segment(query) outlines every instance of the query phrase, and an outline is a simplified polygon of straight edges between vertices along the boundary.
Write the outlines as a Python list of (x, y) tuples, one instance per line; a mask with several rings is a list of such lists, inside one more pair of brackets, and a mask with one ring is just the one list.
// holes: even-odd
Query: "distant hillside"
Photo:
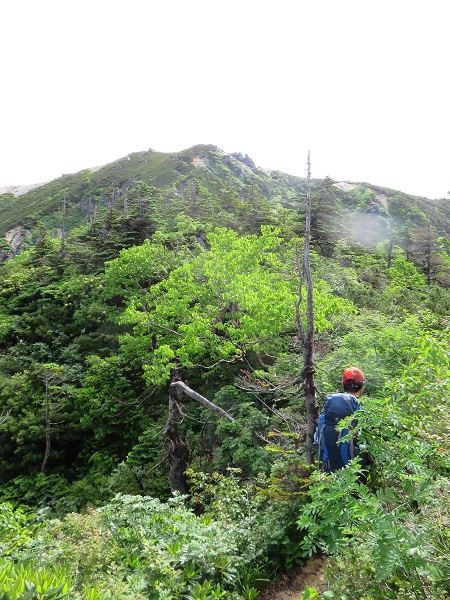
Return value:
[[(63, 225), (66, 232), (92, 219), (93, 210), (115, 210), (127, 212), (127, 205), (138, 182), (149, 185), (164, 211), (180, 212), (215, 225), (234, 226), (230, 217), (238, 204), (267, 202), (269, 206), (292, 210), (303, 209), (306, 180), (273, 170), (258, 169), (250, 158), (239, 153), (228, 154), (211, 145), (199, 145), (177, 153), (163, 153), (150, 150), (131, 154), (107, 165), (65, 175), (47, 183), (9, 188), (0, 197), (0, 234), (10, 241), (17, 232), (28, 231), (30, 236), (40, 221), (51, 234), (58, 236)], [(450, 234), (450, 202), (443, 200), (431, 200), (405, 194), (373, 184), (314, 180), (312, 184), (312, 192), (318, 192), (328, 183), (334, 183), (331, 204), (366, 214), (374, 214), (413, 226), (422, 227), (428, 222), (442, 234)], [(259, 206), (259, 213), (264, 212), (264, 207)]]

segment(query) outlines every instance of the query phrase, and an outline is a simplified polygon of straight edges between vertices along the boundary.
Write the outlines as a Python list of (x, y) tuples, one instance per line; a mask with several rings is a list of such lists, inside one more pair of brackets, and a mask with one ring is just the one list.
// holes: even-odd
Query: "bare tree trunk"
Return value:
[(118, 187), (113, 187), (108, 190), (106, 194), (107, 205), (108, 211), (108, 216), (107, 231), (111, 228), (114, 207), (116, 204), (120, 196), (120, 191)]
[(132, 177), (123, 184), (121, 190), (123, 197), (123, 201), (124, 217), (127, 219), (129, 215), (128, 197), (128, 193), (129, 191), (137, 181), (134, 177)]
[(425, 265), (427, 285), (430, 286), (432, 278), (431, 275), (432, 250), (432, 239), (431, 224), (429, 224), (427, 234), (425, 248)]
[(50, 409), (50, 401), (49, 384), (49, 380), (47, 377), (44, 381), (45, 385), (45, 450), (43, 460), (40, 471), (43, 473), (45, 472), (48, 460), (50, 455), (51, 445), (51, 432)]
[(64, 391), (57, 385), (62, 381), (64, 369), (65, 368), (53, 363), (42, 364), (42, 373), (41, 378), (44, 384), (45, 390), (45, 449), (40, 471), (44, 473), (47, 467), (51, 451), (51, 431), (53, 426), (63, 423), (63, 421), (57, 422), (52, 421), (52, 416), (62, 409), (62, 405), (55, 404), (54, 399), (61, 395)]
[(387, 268), (390, 269), (392, 265), (392, 256), (394, 241), (393, 237), (392, 236), (389, 242), (388, 247), (387, 253), (388, 251), (387, 262)]
[(124, 207), (124, 216), (127, 220), (128, 216), (128, 188), (124, 193), (123, 199)]
[(306, 462), (311, 465), (314, 461), (314, 433), (317, 425), (319, 413), (314, 380), (315, 367), (314, 366), (314, 316), (313, 287), (309, 259), (311, 227), (311, 208), (310, 185), (310, 153), (308, 150), (307, 193), (306, 220), (305, 235), (304, 264), (305, 276), (307, 292), (307, 331), (304, 339), (303, 350), (304, 364), (302, 372), (303, 384), (303, 388), (305, 396), (305, 405), (307, 416), (306, 441)]
[(305, 333), (301, 317), (300, 307), (302, 302), (302, 293), (303, 277), (300, 258), (299, 253), (299, 248), (297, 244), (296, 248), (295, 263), (298, 277), (297, 296), (297, 301), (295, 306), (295, 310), (297, 330), (298, 341), (300, 342), (302, 348), (304, 348), (305, 340)]
[(88, 197), (88, 210), (90, 229), (91, 233), (95, 232), (94, 231), (94, 226), (96, 221), (97, 215), (98, 206), (98, 202), (97, 198), (93, 199), (90, 194)]
[(64, 194), (63, 199), (62, 207), (61, 228), (61, 243), (60, 256), (64, 256), (65, 254), (65, 236), (66, 214), (66, 194)]
[(170, 487), (172, 492), (178, 492), (184, 495), (189, 493), (189, 489), (186, 476), (186, 471), (188, 464), (190, 454), (190, 450), (184, 435), (179, 428), (179, 424), (181, 420), (181, 412), (179, 406), (179, 402), (182, 392), (180, 388), (173, 384), (180, 381), (180, 377), (178, 371), (174, 370), (171, 379), (171, 384), (169, 388), (169, 417), (163, 433), (163, 440), (166, 448), (169, 465), (169, 479)]

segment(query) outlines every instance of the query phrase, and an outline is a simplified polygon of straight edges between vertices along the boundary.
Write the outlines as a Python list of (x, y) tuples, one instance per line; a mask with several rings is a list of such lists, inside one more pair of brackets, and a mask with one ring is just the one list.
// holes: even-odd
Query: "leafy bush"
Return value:
[(302, 508), (297, 523), (304, 536), (300, 543), (304, 556), (323, 551), (333, 556), (329, 576), (335, 597), (378, 600), (420, 597), (439, 600), (450, 594), (448, 575), (450, 568), (450, 539), (447, 532), (450, 521), (450, 488), (448, 480), (450, 440), (448, 424), (449, 396), (449, 349), (444, 340), (423, 337), (415, 359), (407, 365), (402, 375), (385, 386), (390, 396), (366, 401), (358, 419), (361, 430), (360, 440), (370, 454), (372, 465), (364, 473), (359, 459), (354, 460), (347, 468), (330, 475), (314, 473), (310, 502)]
[[(201, 514), (186, 506), (184, 498), (176, 496), (164, 503), (155, 498), (136, 496), (116, 496), (111, 502), (99, 509), (90, 509), (84, 514), (69, 513), (63, 520), (47, 521), (39, 530), (10, 552), (12, 561), (4, 566), (12, 574), (14, 563), (27, 564), (27, 568), (39, 573), (56, 575), (50, 581), (49, 590), (63, 584), (71, 589), (72, 598), (106, 598), (107, 589), (114, 599), (138, 600), (150, 598), (219, 598), (225, 596), (230, 599), (255, 598), (259, 586), (270, 579), (281, 562), (279, 549), (287, 540), (287, 528), (293, 524), (293, 511), (286, 502), (276, 504), (257, 491), (254, 485), (241, 486), (237, 477), (214, 474), (210, 476), (193, 473), (194, 505), (202, 508)], [(6, 522), (12, 520), (10, 508)], [(54, 571), (47, 571), (51, 564)]]
[(37, 569), (33, 563), (26, 562), (13, 563), (0, 558), (0, 596), (0, 600), (61, 600), (68, 597), (72, 587), (70, 581), (69, 570), (67, 566), (61, 565), (48, 566)]
[(14, 510), (12, 504), (8, 503), (0, 504), (0, 556), (7, 557), (14, 551), (20, 549), (30, 541), (40, 525), (34, 522), (33, 517), (26, 514), (23, 510), (19, 509)]

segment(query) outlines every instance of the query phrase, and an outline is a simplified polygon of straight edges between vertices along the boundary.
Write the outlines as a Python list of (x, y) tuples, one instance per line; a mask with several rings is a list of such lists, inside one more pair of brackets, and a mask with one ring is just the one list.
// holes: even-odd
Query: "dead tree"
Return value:
[(184, 435), (181, 431), (179, 425), (182, 419), (182, 415), (180, 407), (181, 398), (183, 393), (218, 415), (232, 423), (237, 422), (227, 412), (187, 386), (181, 379), (178, 370), (174, 369), (169, 387), (169, 417), (163, 433), (163, 440), (166, 448), (169, 465), (169, 481), (172, 492), (178, 492), (182, 494), (189, 494), (189, 487), (187, 482), (186, 473), (190, 455), (190, 450), (188, 444)]
[(66, 230), (65, 232), (66, 224), (66, 200), (67, 196), (65, 193), (63, 196), (62, 206), (61, 225), (61, 240), (60, 255), (62, 258), (65, 254), (65, 244)]
[[(311, 223), (311, 215), (310, 152), (308, 151), (306, 218), (305, 231), (304, 254), (304, 268), (307, 297), (307, 307), (306, 314), (307, 326), (303, 341), (303, 369), (301, 374), (307, 420), (306, 435), (306, 462), (311, 465), (314, 461), (314, 433), (317, 425), (319, 413), (314, 378), (315, 369), (314, 364), (314, 315), (313, 286), (311, 274), (309, 257), (310, 253)], [(299, 320), (297, 317), (297, 324)]]
[(169, 387), (169, 417), (163, 432), (163, 440), (167, 453), (167, 457), (169, 464), (169, 479), (170, 487), (172, 492), (178, 492), (184, 495), (188, 494), (189, 490), (186, 473), (190, 455), (190, 449), (185, 437), (179, 426), (182, 419), (182, 415), (179, 404), (182, 393), (181, 389), (175, 384), (182, 381), (181, 380), (178, 370), (174, 368), (171, 378), (171, 384)]

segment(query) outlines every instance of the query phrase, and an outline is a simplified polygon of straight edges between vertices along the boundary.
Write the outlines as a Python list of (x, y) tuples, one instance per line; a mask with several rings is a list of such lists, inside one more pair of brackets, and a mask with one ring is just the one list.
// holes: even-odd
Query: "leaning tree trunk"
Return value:
[[(189, 490), (186, 474), (190, 453), (190, 450), (184, 435), (180, 429), (179, 424), (181, 420), (181, 414), (179, 402), (182, 392), (177, 386), (169, 385), (169, 415), (167, 423), (163, 432), (163, 439), (167, 452), (167, 456), (169, 464), (169, 480), (171, 491), (183, 494), (188, 494)], [(171, 383), (181, 380), (178, 371), (174, 370), (171, 379)]]
[(303, 350), (304, 364), (302, 372), (303, 386), (305, 397), (305, 405), (307, 416), (306, 441), (306, 462), (311, 465), (314, 461), (314, 433), (317, 425), (319, 413), (314, 380), (315, 367), (314, 366), (314, 318), (313, 287), (309, 259), (311, 215), (310, 178), (310, 154), (308, 150), (307, 193), (306, 219), (305, 236), (304, 259), (304, 265), (307, 293), (307, 329), (303, 344)]

